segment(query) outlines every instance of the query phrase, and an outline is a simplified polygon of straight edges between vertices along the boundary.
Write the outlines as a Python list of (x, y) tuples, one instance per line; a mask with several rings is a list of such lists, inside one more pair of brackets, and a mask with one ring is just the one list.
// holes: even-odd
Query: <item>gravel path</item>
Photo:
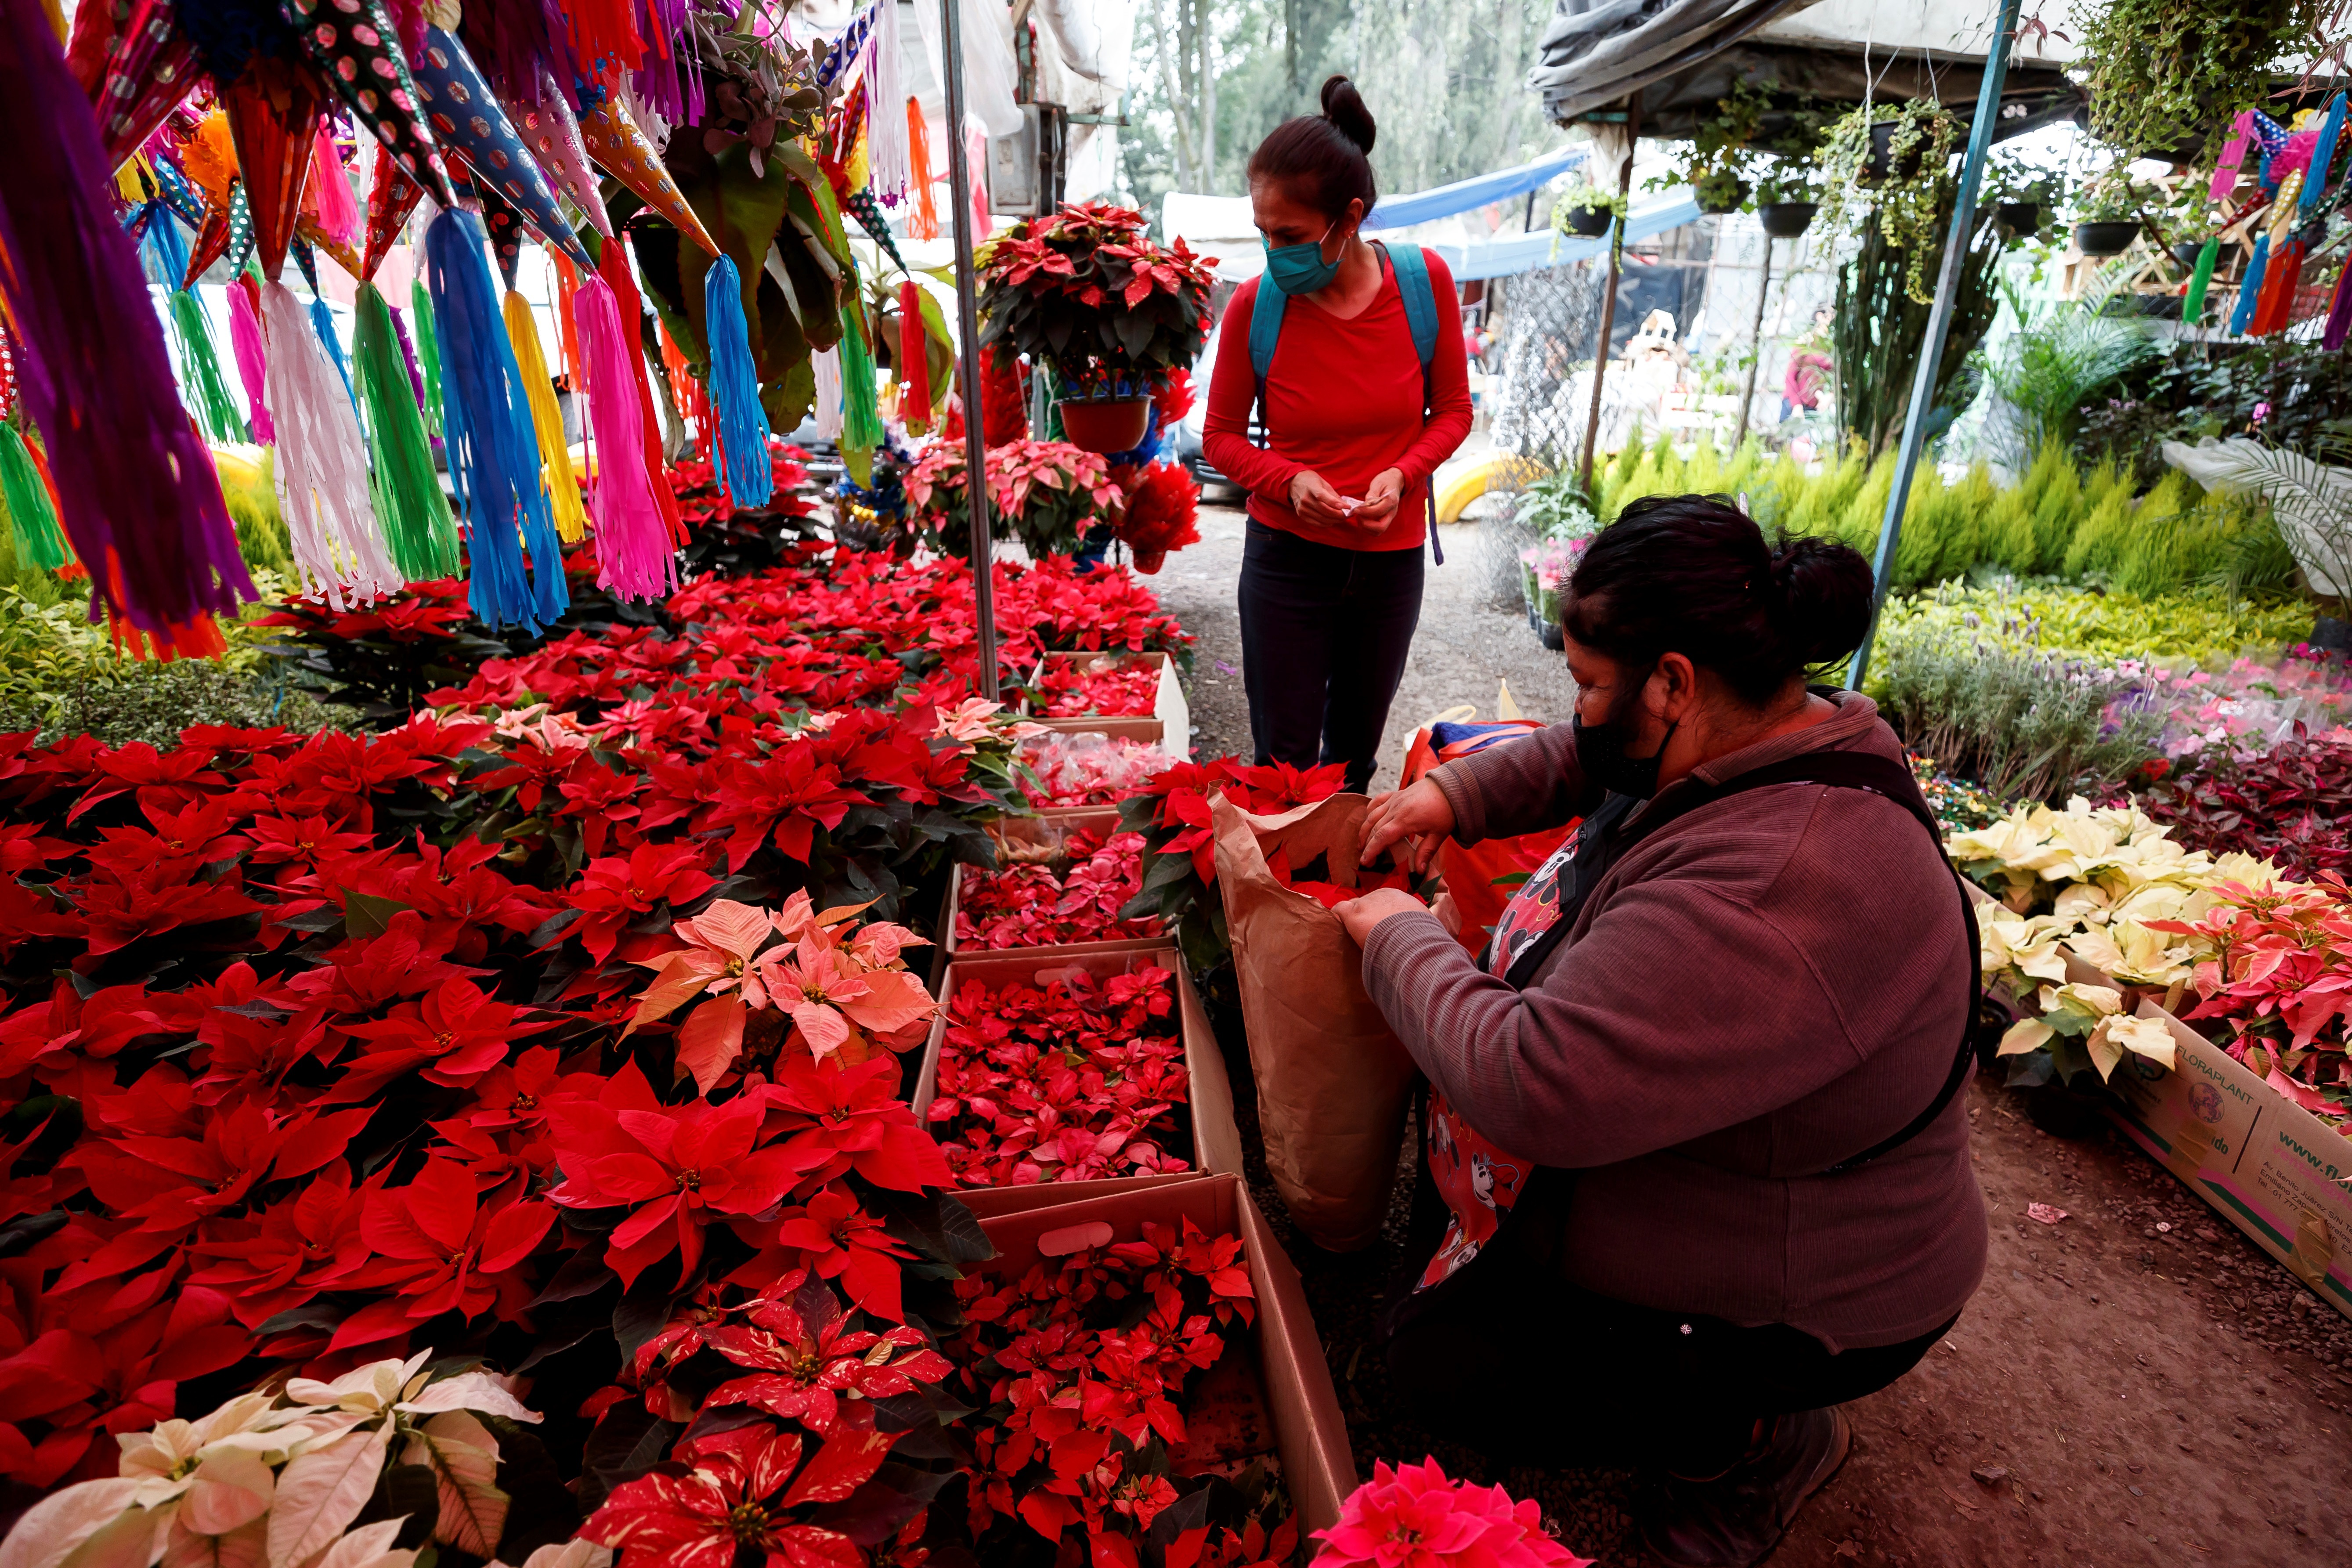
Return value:
[[(2352, 1488), (2352, 1326), (2114, 1132), (2065, 1141), (2036, 1129), (2018, 1099), (1983, 1077), (1969, 1089), (1978, 1172), (1993, 1220), (1986, 1283), (1944, 1345), (1898, 1384), (1851, 1407), (1858, 1443), (1841, 1476), (1808, 1507), (1774, 1562), (1777, 1568), (1874, 1565), (2280, 1565), (2352, 1563), (2352, 1521), (2340, 1502)], [(1626, 1477), (1610, 1472), (1493, 1472), (1475, 1453), (1429, 1441), (1391, 1400), (1370, 1330), (1380, 1288), (1402, 1267), (1402, 1184), (1382, 1247), (1349, 1259), (1318, 1257), (1295, 1236), (1254, 1152), (1252, 1187), (1302, 1268), (1360, 1465), (1435, 1453), (1451, 1473), (1499, 1481), (1539, 1500), (1572, 1548), (1616, 1566), (1646, 1561), (1628, 1531)], [(1378, 788), (1391, 783), (1417, 721), (1463, 701), (1491, 716), (1499, 679), (1533, 717), (1564, 721), (1572, 689), (1558, 655), (1544, 651), (1519, 616), (1486, 605), (1475, 525), (1445, 530), (1449, 564), (1432, 570), (1410, 668), (1391, 717)], [(1153, 585), (1198, 638), (1190, 693), (1199, 756), (1248, 752), (1234, 590), (1243, 536), (1238, 511), (1203, 508), (1201, 543), (1173, 557)], [(1251, 1083), (1236, 1018), (1223, 1019), (1246, 1147), (1258, 1146)], [(2028, 1202), (2053, 1204), (2071, 1216), (2053, 1227), (2025, 1218)]]

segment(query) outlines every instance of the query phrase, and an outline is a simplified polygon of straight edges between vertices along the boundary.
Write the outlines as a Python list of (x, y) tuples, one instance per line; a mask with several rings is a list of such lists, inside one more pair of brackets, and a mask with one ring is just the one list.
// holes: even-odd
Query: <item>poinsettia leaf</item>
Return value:
[(389, 928), (392, 917), (413, 907), (395, 900), (360, 892), (345, 888), (337, 890), (344, 910), (344, 926), (351, 935), (359, 939), (382, 936)]
[[(37, 1501), (19, 1519), (0, 1545), (0, 1568), (58, 1568), (66, 1557), (110, 1525), (121, 1519), (142, 1481), (139, 1477), (118, 1477), (80, 1482)], [(152, 1523), (142, 1532), (142, 1540), (152, 1540)]]
[(827, 1503), (845, 1500), (876, 1471), (889, 1454), (896, 1435), (844, 1426), (819, 1449), (796, 1478), (782, 1501), (787, 1508), (811, 1503)]
[(709, 1095), (740, 1057), (749, 1010), (739, 994), (732, 993), (706, 1001), (689, 1015), (679, 1032), (676, 1047), (676, 1072), (680, 1079), (691, 1075), (698, 1092)]
[(874, 1476), (841, 1502), (823, 1507), (811, 1516), (810, 1523), (842, 1534), (861, 1547), (872, 1548), (886, 1542), (931, 1501), (954, 1476), (950, 1471), (919, 1469), (891, 1459), (878, 1468)]
[(279, 1473), (269, 1518), (268, 1553), (269, 1568), (295, 1568), (342, 1533), (366, 1504), (383, 1473), (392, 1428), (389, 1418), (371, 1429), (351, 1432), (326, 1447), (298, 1455)]
[(656, 1419), (639, 1400), (631, 1399), (608, 1409), (590, 1435), (583, 1450), (579, 1501), (583, 1513), (600, 1508), (615, 1488), (646, 1474), (665, 1457), (684, 1428), (680, 1424)]
[(427, 1463), (436, 1476), (438, 1510), (434, 1540), (479, 1557), (488, 1558), (497, 1552), (510, 1500), (496, 1484), (499, 1454), (497, 1437), (467, 1410), (449, 1410), (428, 1419), (411, 1440), (405, 1458), (409, 1463)]

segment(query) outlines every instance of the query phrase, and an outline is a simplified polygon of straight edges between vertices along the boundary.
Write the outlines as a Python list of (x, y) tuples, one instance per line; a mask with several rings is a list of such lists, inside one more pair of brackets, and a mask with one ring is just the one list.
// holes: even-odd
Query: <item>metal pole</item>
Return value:
[[(1591, 492), (1592, 473), (1598, 426), (1602, 402), (1603, 379), (1613, 324), (1624, 241), (1625, 214), (1621, 210), (1612, 222), (1607, 282), (1596, 345), (1591, 394), (1580, 461), (1580, 481), (1588, 497)], [(1621, 209), (1629, 198), (1631, 177), (1640, 128), (1640, 97), (1638, 93), (1629, 100), (1626, 118), (1628, 139), (1625, 161), (1621, 170), (1619, 195)]]
[(1966, 261), (1980, 183), (1999, 109), (2021, 0), (2004, 0), (1987, 54), (1977, 108), (1939, 273), (1938, 283), (1911, 396), (1903, 439), (1877, 549), (1870, 626), (1850, 665), (1849, 688), (1861, 689), (1878, 621), (1888, 591), (1908, 496), (1924, 446), (1927, 423), (1948, 331), (1960, 270)]
[(1774, 240), (1768, 231), (1765, 237), (1761, 279), (1751, 331), (1750, 363), (1747, 369), (1734, 442), (1735, 453), (1746, 438), (1749, 428), (1753, 396), (1760, 363), (1761, 328), (1767, 307)]
[(960, 0), (940, 0), (946, 118), (948, 121), (959, 333), (959, 376), (966, 432), (967, 487), (971, 508), (971, 552), (973, 573), (980, 695), (992, 701), (1000, 698), (995, 626), (993, 617), (992, 550), (985, 464), (986, 450), (971, 223), (973, 178), (966, 137), (962, 54), (961, 45)]

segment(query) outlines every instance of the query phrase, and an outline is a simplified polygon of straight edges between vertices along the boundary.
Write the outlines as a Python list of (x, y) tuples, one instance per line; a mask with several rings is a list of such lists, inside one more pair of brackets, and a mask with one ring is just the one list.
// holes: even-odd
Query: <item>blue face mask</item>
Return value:
[[(1275, 247), (1262, 237), (1265, 257), (1265, 271), (1276, 289), (1288, 297), (1316, 293), (1331, 283), (1341, 268), (1339, 260), (1324, 261), (1321, 251), (1322, 240)], [(1324, 239), (1328, 239), (1332, 229), (1327, 229)]]

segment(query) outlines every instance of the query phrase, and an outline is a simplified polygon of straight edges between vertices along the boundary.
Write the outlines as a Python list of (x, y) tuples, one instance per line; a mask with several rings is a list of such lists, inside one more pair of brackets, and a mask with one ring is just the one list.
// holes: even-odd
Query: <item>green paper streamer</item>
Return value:
[(2218, 261), (2220, 239), (2216, 236), (2204, 242), (2193, 269), (2182, 307), (2182, 319), (2185, 323), (2197, 324), (2201, 319), (2207, 289)]
[(373, 282), (362, 282), (355, 294), (353, 361), (358, 395), (364, 419), (372, 467), (371, 487), (394, 563), (410, 582), (456, 576), (461, 560), (453, 515), (436, 472), (424, 418), (416, 404), (385, 299)]
[(839, 442), (845, 469), (860, 487), (871, 486), (872, 455), (884, 437), (878, 409), (874, 363), (865, 337), (864, 311), (853, 296), (841, 310), (844, 329), (839, 349), (843, 393), (844, 430)]
[(434, 325), (430, 297), (421, 272), (412, 284), (412, 310), (410, 324), (425, 388), (427, 426), (430, 436), (440, 437), (444, 430), (439, 354)]
[(66, 547), (47, 488), (34, 464), (16, 423), (0, 421), (0, 500), (4, 499), (20, 556), (45, 571), (57, 571), (71, 559)]
[(181, 352), (184, 384), (197, 404), (195, 411), (210, 440), (224, 444), (249, 442), (250, 435), (244, 414), (228, 391), (205, 315), (195, 297), (186, 289), (174, 289), (170, 293), (170, 314)]

